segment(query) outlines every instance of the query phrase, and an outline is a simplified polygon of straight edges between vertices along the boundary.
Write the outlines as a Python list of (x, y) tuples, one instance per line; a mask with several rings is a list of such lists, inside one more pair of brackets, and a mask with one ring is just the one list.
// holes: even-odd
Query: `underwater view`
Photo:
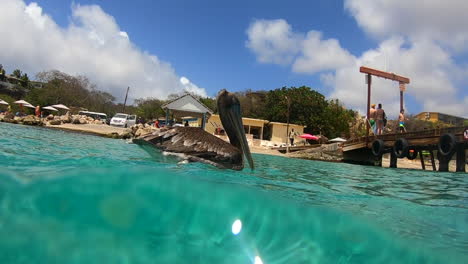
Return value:
[(166, 155), (150, 147), (143, 147), (120, 140), (34, 127), (0, 123), (0, 263), (297, 263), (468, 263), (468, 179), (464, 173), (442, 173), (416, 170), (394, 169), (293, 159), (253, 153), (256, 170), (245, 169), (241, 171), (223, 170), (201, 163), (184, 163), (175, 157)]

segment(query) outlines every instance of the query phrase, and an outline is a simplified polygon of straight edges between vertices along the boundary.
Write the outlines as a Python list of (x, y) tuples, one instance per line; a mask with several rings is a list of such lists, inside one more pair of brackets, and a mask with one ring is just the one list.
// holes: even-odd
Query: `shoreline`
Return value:
[[(69, 123), (67, 124), (38, 126), (40, 127), (64, 131), (74, 133), (79, 133), (115, 139), (123, 139), (124, 134), (128, 133), (128, 128), (115, 127), (102, 124), (73, 124)], [(251, 153), (284, 157), (325, 162), (329, 162), (342, 163), (342, 161), (334, 161), (315, 159), (310, 159), (298, 157), (290, 154), (282, 153), (276, 150), (268, 149), (258, 146), (250, 146)], [(421, 164), (419, 159), (416, 160), (398, 159), (398, 168), (405, 169), (413, 169), (422, 171)], [(390, 158), (384, 156), (382, 160), (382, 168), (389, 168)], [(455, 172), (456, 165), (454, 159), (449, 164), (449, 172)], [(426, 171), (433, 171), (431, 164), (426, 164)], [(465, 166), (467, 167), (466, 171), (468, 172), (468, 164)], [(21, 126), (25, 124), (17, 124)], [(436, 160), (436, 168), (438, 164)]]

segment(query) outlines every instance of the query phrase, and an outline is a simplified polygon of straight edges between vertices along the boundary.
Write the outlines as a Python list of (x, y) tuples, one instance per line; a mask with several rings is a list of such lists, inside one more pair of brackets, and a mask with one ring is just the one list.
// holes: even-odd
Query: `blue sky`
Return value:
[[(294, 1), (140, 1), (86, 1), (40, 0), (34, 1), (6, 0), (10, 18), (0, 19), (3, 25), (32, 18), (33, 23), (16, 25), (18, 30), (25, 30), (35, 37), (30, 40), (40, 44), (22, 47), (22, 51), (31, 49), (34, 59), (15, 57), (0, 53), (0, 62), (10, 68), (20, 68), (32, 73), (53, 68), (73, 74), (84, 74), (97, 83), (99, 88), (111, 92), (120, 98), (126, 86), (132, 87), (132, 98), (152, 96), (162, 98), (173, 92), (179, 92), (185, 89), (213, 97), (222, 87), (233, 91), (274, 89), (284, 86), (309, 86), (328, 96), (340, 99), (346, 106), (364, 111), (366, 90), (363, 76), (357, 72), (360, 65), (366, 65), (406, 75), (416, 81), (407, 88), (406, 107), (412, 114), (423, 110), (436, 111), (468, 116), (465, 106), (468, 102), (468, 66), (466, 42), (468, 35), (461, 26), (454, 26), (454, 22), (468, 21), (460, 10), (467, 4), (463, 1), (449, 0), (444, 4), (426, 0), (427, 7), (422, 10), (417, 5), (398, 0)], [(391, 112), (398, 112), (398, 85), (389, 81), (376, 80), (372, 102), (383, 102)], [(16, 54), (15, 46), (4, 47), (11, 54)], [(128, 35), (128, 39), (114, 37), (124, 32)], [(445, 16), (435, 12), (440, 8), (445, 9)], [(406, 13), (401, 11), (402, 6), (408, 9)], [(426, 54), (435, 56), (428, 60)], [(48, 56), (39, 57), (39, 53)]]
[[(161, 59), (171, 63), (180, 75), (186, 76), (193, 82), (207, 89), (208, 95), (213, 96), (223, 87), (230, 90), (261, 89), (273, 89), (284, 86), (296, 86), (307, 85), (324, 91), (317, 76), (293, 73), (289, 68), (260, 64), (256, 62), (255, 55), (245, 47), (247, 27), (256, 19), (270, 19), (283, 18), (303, 32), (319, 26), (329, 37), (340, 37), (344, 45), (354, 52), (359, 53), (375, 45), (369, 41), (353, 20), (344, 10), (342, 1), (317, 1), (313, 4), (309, 1), (293, 1), (287, 3), (283, 1), (205, 1), (138, 1), (74, 1), (82, 5), (96, 4), (115, 18), (122, 30), (128, 33), (132, 41), (141, 49), (157, 55)], [(48, 1), (35, 1), (41, 4), (44, 12), (50, 14), (61, 26), (66, 27), (69, 22), (71, 1), (50, 0)]]

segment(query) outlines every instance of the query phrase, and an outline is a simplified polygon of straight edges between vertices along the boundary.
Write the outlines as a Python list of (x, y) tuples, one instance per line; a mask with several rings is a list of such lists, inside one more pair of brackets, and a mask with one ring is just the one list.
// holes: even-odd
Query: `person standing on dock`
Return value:
[(375, 117), (377, 126), (377, 135), (382, 135), (384, 124), (385, 112), (382, 107), (382, 104), (380, 103), (379, 102), (378, 107), (375, 113)]
[(405, 120), (404, 110), (403, 108), (400, 112), (399, 117), (399, 132), (402, 133), (406, 133), (406, 129), (404, 124)]
[(376, 108), (375, 110), (376, 105), (374, 104), (372, 104), (370, 109), (369, 112), (369, 122), (372, 130), (375, 136), (377, 133), (377, 128), (375, 119), (376, 113)]
[(294, 128), (292, 128), (292, 129), (289, 133), (289, 137), (291, 146), (294, 146), (294, 138), (296, 135), (296, 131), (295, 133)]

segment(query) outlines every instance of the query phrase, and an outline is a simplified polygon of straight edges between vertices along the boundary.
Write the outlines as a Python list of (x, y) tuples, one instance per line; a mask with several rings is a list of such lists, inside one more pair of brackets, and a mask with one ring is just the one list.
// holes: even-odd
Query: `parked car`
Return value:
[(111, 126), (128, 127), (132, 126), (132, 125), (136, 124), (136, 115), (131, 115), (120, 113), (118, 113), (111, 119), (110, 124)]

